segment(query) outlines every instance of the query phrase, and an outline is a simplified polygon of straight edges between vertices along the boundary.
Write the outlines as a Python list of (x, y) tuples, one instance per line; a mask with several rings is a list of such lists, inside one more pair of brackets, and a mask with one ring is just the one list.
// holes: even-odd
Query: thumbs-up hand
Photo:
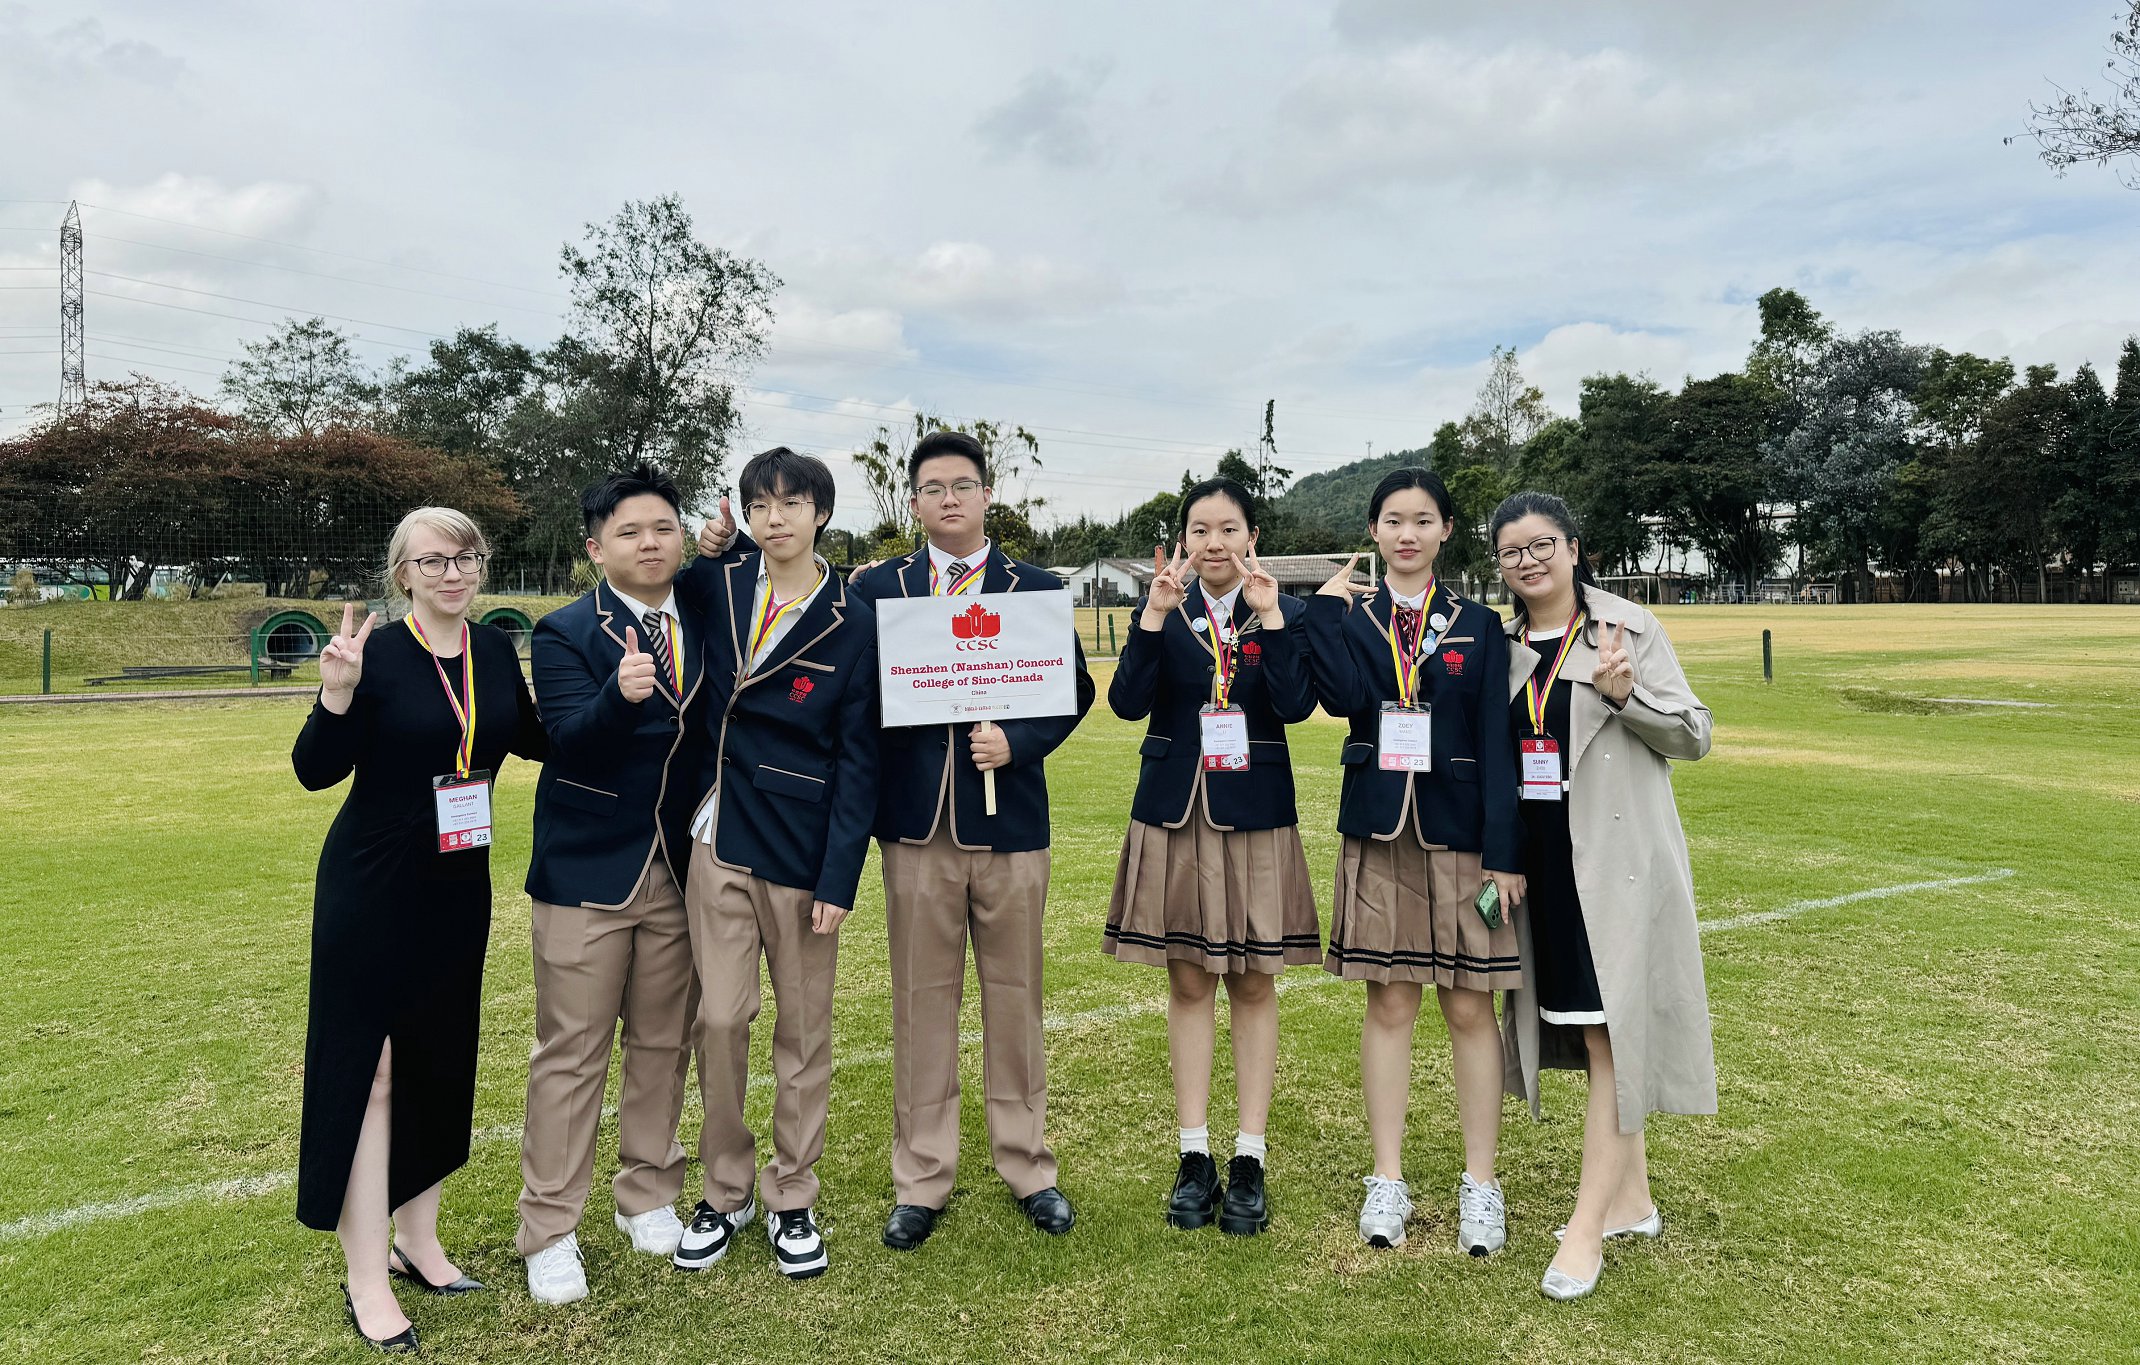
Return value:
[(718, 521), (708, 520), (703, 523), (698, 539), (698, 545), (701, 555), (717, 556), (725, 551), (734, 540), (738, 529), (731, 508), (730, 500), (725, 496), (719, 502), (720, 516)]
[(627, 625), (625, 636), (625, 651), (618, 668), (617, 679), (620, 692), (628, 702), (639, 703), (645, 701), (654, 691), (656, 676), (655, 658), (640, 649), (635, 629)]
[(1632, 692), (1636, 679), (1632, 656), (1626, 645), (1624, 626), (1616, 623), (1609, 637), (1601, 634), (1597, 663), (1593, 676), (1593, 685), (1600, 695), (1615, 709), (1625, 704)]

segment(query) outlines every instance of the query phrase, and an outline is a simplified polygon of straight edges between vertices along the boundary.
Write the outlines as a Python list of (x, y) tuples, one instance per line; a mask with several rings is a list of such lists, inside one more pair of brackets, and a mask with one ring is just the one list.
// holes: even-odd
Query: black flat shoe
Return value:
[(1075, 1222), (1074, 1210), (1068, 1200), (1057, 1187), (1051, 1186), (1019, 1200), (1026, 1214), (1036, 1228), (1051, 1235), (1062, 1235), (1071, 1230)]
[(465, 1275), (446, 1285), (433, 1284), (427, 1280), (397, 1245), (390, 1249), (389, 1274), (408, 1280), (424, 1292), (438, 1296), (457, 1296), (486, 1290), (488, 1286)]
[(418, 1354), (420, 1350), (417, 1332), (413, 1323), (397, 1335), (384, 1339), (372, 1339), (365, 1333), (357, 1318), (348, 1288), (344, 1282), (345, 1310), (350, 1324), (360, 1338), (375, 1351), (390, 1354)]
[(1265, 1229), (1270, 1220), (1263, 1164), (1253, 1156), (1236, 1155), (1229, 1163), (1227, 1183), (1218, 1219), (1222, 1232), (1235, 1235), (1253, 1235)]
[(916, 1249), (930, 1236), (944, 1210), (908, 1204), (898, 1204), (892, 1211), (883, 1234), (884, 1245), (894, 1250), (909, 1251)]
[(1170, 1197), (1166, 1218), (1169, 1225), (1178, 1229), (1191, 1230), (1202, 1227), (1214, 1220), (1220, 1204), (1222, 1189), (1214, 1160), (1207, 1152), (1181, 1153), (1178, 1175)]

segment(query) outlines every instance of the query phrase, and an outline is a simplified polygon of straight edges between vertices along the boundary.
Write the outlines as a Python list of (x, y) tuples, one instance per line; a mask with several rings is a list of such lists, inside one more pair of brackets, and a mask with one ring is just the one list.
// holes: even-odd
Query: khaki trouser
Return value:
[[(694, 841), (687, 899), (691, 943), (701, 988), (696, 1027), (705, 1117), (699, 1147), (707, 1202), (721, 1212), (735, 1212), (749, 1200), (755, 1176), (767, 1209), (779, 1211), (815, 1204), (819, 1184), (813, 1169), (824, 1148), (832, 1067), (831, 1034), (838, 935), (819, 935), (809, 927), (814, 899), (809, 890), (780, 886), (717, 863), (708, 844)], [(760, 1008), (760, 954), (765, 960), (775, 999), (772, 1056), (776, 1087), (773, 1116), (774, 1157), (758, 1172), (754, 1135), (744, 1122), (750, 1030)]]
[(614, 911), (533, 902), (532, 917), (537, 1040), (530, 1062), (517, 1247), (523, 1257), (535, 1254), (577, 1229), (587, 1199), (616, 1029), (624, 1026), (617, 1141), (621, 1166), (612, 1185), (617, 1208), (629, 1217), (675, 1201), (683, 1186), (687, 1155), (676, 1139), (687, 1073), (696, 990), (683, 900), (664, 861), (656, 855), (628, 904)]
[(1057, 1162), (1046, 1141), (1046, 1065), (1042, 1010), (1042, 916), (1050, 870), (1049, 850), (1006, 853), (961, 850), (953, 842), (948, 818), (925, 846), (881, 841), (894, 1004), (895, 1130), (892, 1169), (896, 1202), (941, 1209), (954, 1186), (959, 1146), (959, 1021), (969, 934), (980, 984), (985, 1111), (995, 1167), (1020, 1199), (1057, 1183)]

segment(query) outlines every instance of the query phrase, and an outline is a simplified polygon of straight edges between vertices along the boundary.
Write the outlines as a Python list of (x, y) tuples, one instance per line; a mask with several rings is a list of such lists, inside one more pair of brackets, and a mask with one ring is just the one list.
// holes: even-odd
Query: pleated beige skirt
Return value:
[(1297, 828), (1220, 832), (1198, 817), (1173, 830), (1132, 820), (1125, 838), (1104, 936), (1104, 950), (1120, 960), (1162, 965), (1174, 960), (1196, 963), (1215, 975), (1252, 971), (1276, 973), (1291, 965), (1312, 965), (1322, 960), (1318, 920), (1310, 876)]
[(1488, 929), (1473, 901), (1487, 879), (1478, 853), (1426, 850), (1409, 831), (1392, 841), (1344, 838), (1337, 865), (1327, 970), (1343, 978), (1381, 982), (1411, 982), (1474, 990), (1513, 990), (1523, 985), (1516, 930), (1506, 916), (1499, 929)]

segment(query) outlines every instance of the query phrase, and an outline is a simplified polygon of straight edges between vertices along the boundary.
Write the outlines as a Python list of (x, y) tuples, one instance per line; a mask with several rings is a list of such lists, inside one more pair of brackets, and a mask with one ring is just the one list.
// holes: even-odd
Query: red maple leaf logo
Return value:
[(1442, 657), (1446, 673), (1450, 676), (1463, 676), (1464, 656), (1453, 650), (1444, 653)]
[(1262, 648), (1259, 642), (1252, 640), (1247, 640), (1240, 645), (1240, 650), (1244, 663), (1252, 665), (1260, 664), (1260, 656), (1262, 652)]
[(986, 639), (996, 637), (1000, 631), (1000, 614), (987, 610), (977, 602), (951, 620), (952, 634), (959, 639)]
[(792, 690), (806, 694), (814, 689), (814, 683), (806, 676), (797, 676), (792, 685)]

